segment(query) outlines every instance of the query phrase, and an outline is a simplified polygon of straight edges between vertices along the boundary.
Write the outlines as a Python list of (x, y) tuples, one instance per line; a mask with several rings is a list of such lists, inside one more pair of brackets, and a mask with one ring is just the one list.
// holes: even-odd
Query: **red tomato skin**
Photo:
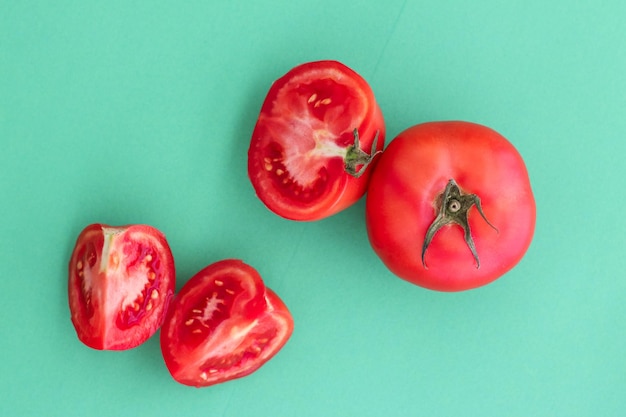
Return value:
[[(417, 285), (437, 291), (462, 291), (486, 285), (503, 275), (518, 263), (527, 251), (533, 237), (536, 219), (536, 208), (528, 173), (522, 157), (510, 142), (494, 130), (478, 124), (460, 121), (444, 121), (420, 124), (406, 129), (390, 142), (379, 161), (370, 183), (366, 204), (366, 223), (369, 240), (375, 252), (392, 272), (401, 278)], [(437, 201), (450, 179), (454, 179), (464, 193), (478, 195), (487, 220), (498, 229), (489, 226), (473, 206), (469, 212), (469, 223), (480, 261), (479, 269), (465, 241), (462, 228), (457, 225), (445, 226), (436, 233), (426, 252), (424, 265), (421, 258), (421, 251), (426, 233), (437, 214)]]
[[(161, 330), (161, 349), (166, 366), (174, 380), (181, 384), (196, 387), (206, 387), (246, 376), (257, 370), (280, 351), (292, 334), (294, 326), (293, 319), (285, 304), (273, 291), (266, 287), (257, 271), (252, 267), (237, 259), (225, 259), (207, 266), (192, 277), (179, 292), (174, 300)], [(219, 313), (212, 313), (218, 316), (215, 322), (199, 323), (209, 335), (200, 335), (194, 340), (194, 333), (197, 329), (199, 317), (205, 315), (201, 312), (202, 300), (215, 295), (219, 288), (232, 291), (233, 301), (215, 304), (223, 307)], [(214, 282), (219, 282), (219, 287), (215, 286)]]
[(143, 343), (155, 333), (162, 324), (175, 290), (175, 268), (173, 256), (165, 236), (156, 228), (146, 225), (111, 226), (97, 223), (86, 226), (78, 237), (69, 264), (68, 298), (72, 322), (80, 341), (89, 347), (98, 350), (124, 350), (133, 348)]
[[(324, 157), (327, 180), (323, 187), (309, 184), (319, 195), (304, 202), (303, 192), (297, 197), (273, 175), (277, 170), (267, 171), (273, 155), (268, 149), (281, 141), (292, 149), (298, 147), (300, 154), (314, 150), (313, 139), (300, 133), (302, 130), (314, 132), (331, 132), (334, 136), (328, 140), (341, 149), (353, 144), (353, 129), (359, 130), (360, 148), (368, 153), (382, 150), (384, 146), (385, 130), (383, 115), (370, 86), (358, 73), (338, 61), (326, 60), (302, 64), (292, 69), (273, 83), (263, 103), (252, 136), (248, 154), (248, 175), (258, 197), (266, 207), (278, 215), (287, 219), (301, 221), (316, 221), (330, 216), (351, 206), (365, 194), (371, 173), (375, 167), (376, 158), (359, 178), (345, 173), (342, 156)], [(332, 116), (321, 116), (321, 121), (312, 115), (325, 104), (317, 106), (323, 93), (308, 93), (316, 90), (310, 86), (330, 80), (349, 90), (345, 103), (337, 103), (337, 113)], [(316, 176), (310, 167), (300, 168), (308, 171), (308, 177)], [(282, 165), (280, 167), (287, 173), (280, 178), (289, 177), (292, 173)], [(373, 140), (377, 134), (376, 148), (372, 150)], [(309, 140), (311, 147), (302, 144)]]

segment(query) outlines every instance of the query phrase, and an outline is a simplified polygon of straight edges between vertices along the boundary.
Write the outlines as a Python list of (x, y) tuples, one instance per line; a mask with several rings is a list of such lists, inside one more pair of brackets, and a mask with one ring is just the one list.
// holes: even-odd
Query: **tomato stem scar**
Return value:
[[(344, 167), (346, 172), (353, 177), (358, 178), (364, 173), (368, 165), (371, 163), (375, 156), (383, 151), (376, 151), (376, 149), (379, 132), (377, 130), (372, 143), (371, 154), (369, 154), (360, 148), (360, 142), (358, 130), (356, 128), (353, 130), (354, 144), (348, 147), (344, 161)], [(361, 164), (361, 168), (357, 171), (356, 167)]]
[(444, 226), (451, 224), (456, 224), (462, 227), (464, 231), (464, 239), (474, 258), (476, 263), (476, 268), (480, 269), (480, 263), (468, 221), (468, 212), (471, 207), (475, 205), (479, 213), (486, 223), (493, 228), (497, 232), (499, 230), (488, 221), (482, 209), (480, 199), (476, 194), (462, 194), (459, 187), (454, 179), (450, 179), (447, 184), (444, 191), (440, 196), (438, 206), (438, 214), (427, 230), (422, 248), (421, 256), (422, 264), (426, 270), (425, 256), (427, 249), (436, 233)]

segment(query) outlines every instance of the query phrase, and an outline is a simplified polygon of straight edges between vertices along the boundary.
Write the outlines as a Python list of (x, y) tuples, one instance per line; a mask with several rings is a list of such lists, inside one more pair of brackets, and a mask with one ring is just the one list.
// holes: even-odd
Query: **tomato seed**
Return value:
[(228, 294), (233, 295), (235, 294), (235, 291), (231, 289), (227, 289), (225, 290)]
[(156, 299), (159, 297), (159, 293), (157, 289), (153, 289), (151, 293), (151, 299), (155, 300)]
[(214, 282), (217, 286), (221, 286), (223, 285), (223, 281), (219, 280), (215, 280)]
[(79, 270), (83, 268), (83, 264), (82, 261), (78, 261), (76, 265), (76, 268), (79, 269)]
[(313, 102), (317, 99), (317, 94), (315, 93), (313, 94), (309, 97), (308, 102), (309, 104)]
[(145, 256), (144, 260), (147, 262), (151, 262), (153, 258), (151, 258), (153, 257), (149, 254)]
[(146, 311), (151, 311), (151, 310), (153, 306), (152, 307), (152, 302), (148, 302), (148, 304), (146, 306)]
[(148, 277), (149, 281), (154, 281), (156, 277), (156, 273), (154, 271), (150, 271), (148, 274)]
[(330, 104), (332, 100), (330, 98), (326, 98), (322, 100), (319, 102), (323, 105), (327, 105)]

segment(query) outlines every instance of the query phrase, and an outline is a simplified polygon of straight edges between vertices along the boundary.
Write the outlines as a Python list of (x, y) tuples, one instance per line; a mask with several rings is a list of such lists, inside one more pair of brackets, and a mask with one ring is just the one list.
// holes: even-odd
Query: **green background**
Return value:
[[(626, 3), (620, 0), (552, 1), (541, 0), (305, 1), (14, 1), (0, 0), (0, 416), (364, 416), (626, 416), (626, 264), (625, 169), (626, 107)], [(413, 124), (435, 120), (461, 119), (489, 125), (510, 139), (526, 160), (537, 201), (538, 218), (535, 238), (523, 261), (499, 281), (476, 290), (448, 295), (418, 288), (392, 276), (369, 248), (364, 222), (364, 201), (331, 218), (313, 223), (295, 223), (274, 216), (257, 200), (246, 174), (247, 145), (269, 83), (297, 64), (318, 59), (338, 59), (360, 73), (371, 85), (385, 116), (389, 139)], [(255, 266), (291, 309), (297, 327), (287, 345), (271, 362), (249, 377), (204, 389), (187, 388), (172, 381), (162, 361), (157, 336), (130, 352), (98, 352), (85, 347), (77, 339), (69, 318), (66, 289), (67, 264), (77, 234), (89, 223), (149, 223), (166, 233), (176, 259), (179, 289), (199, 268), (222, 258), (238, 257)]]

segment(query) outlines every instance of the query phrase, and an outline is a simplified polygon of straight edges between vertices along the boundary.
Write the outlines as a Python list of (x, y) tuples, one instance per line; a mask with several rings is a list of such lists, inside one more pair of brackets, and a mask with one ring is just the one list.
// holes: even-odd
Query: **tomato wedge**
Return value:
[(161, 330), (161, 348), (165, 363), (172, 377), (181, 384), (198, 387), (208, 386), (248, 375), (258, 369), (278, 352), (291, 336), (293, 329), (293, 319), (286, 306), (277, 295), (265, 286), (258, 272), (252, 267), (239, 260), (226, 259), (207, 266), (196, 274), (185, 284), (176, 297)]
[(133, 225), (116, 227), (100, 224), (93, 224), (86, 227), (79, 235), (69, 263), (69, 281), (68, 290), (71, 319), (80, 340), (89, 347), (100, 350), (123, 350), (138, 346), (154, 334), (161, 325), (175, 289), (175, 270), (173, 256), (164, 235), (158, 230), (148, 225)]
[(264, 101), (252, 136), (248, 154), (248, 175), (259, 199), (273, 212), (287, 219), (306, 221), (318, 220), (334, 214), (350, 206), (364, 195), (372, 168), (367, 168), (384, 146), (385, 128), (382, 113), (367, 82), (353, 70), (336, 61), (316, 61), (297, 66), (273, 83)]

